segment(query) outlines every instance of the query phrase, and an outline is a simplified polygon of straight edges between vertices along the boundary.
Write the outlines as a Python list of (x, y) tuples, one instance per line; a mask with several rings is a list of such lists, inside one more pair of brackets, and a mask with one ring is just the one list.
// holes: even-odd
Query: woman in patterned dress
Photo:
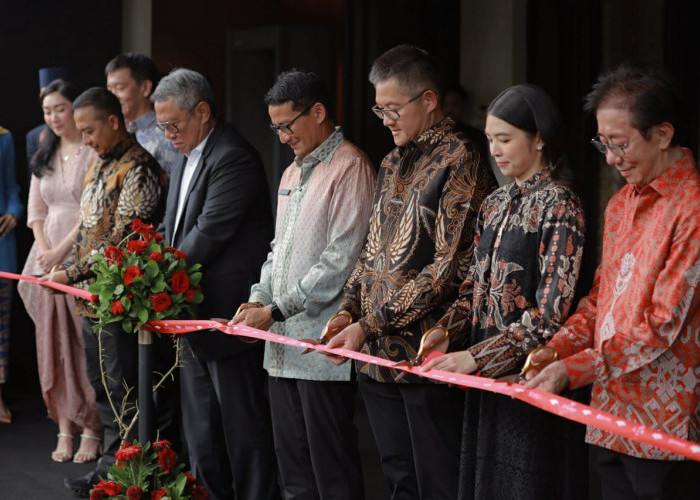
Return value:
[[(44, 118), (48, 126), (29, 165), (33, 173), (30, 186), (27, 224), (33, 231), (35, 242), (30, 251), (23, 271), (24, 275), (43, 275), (68, 260), (77, 235), (80, 202), (85, 174), (95, 158), (94, 150), (81, 144), (81, 136), (73, 120), (72, 103), (78, 92), (69, 82), (54, 80), (42, 91), (41, 100)], [(50, 294), (38, 286), (21, 282), (18, 288), (27, 310), (35, 323), (38, 367), (43, 396), (49, 415), (59, 426), (58, 443), (51, 456), (54, 461), (63, 462), (71, 460), (81, 463), (96, 460), (101, 440), (101, 425), (96, 406), (94, 392), (87, 378), (80, 319), (75, 313), (75, 300), (71, 295)], [(75, 431), (82, 431), (78, 452), (73, 456), (73, 440)]]
[[(476, 372), (485, 377), (513, 376), (519, 372), (529, 352), (547, 341), (566, 319), (574, 295), (584, 243), (584, 217), (579, 199), (567, 184), (564, 130), (556, 108), (546, 93), (537, 86), (519, 85), (505, 90), (488, 106), (485, 130), (495, 162), (503, 174), (515, 180), (487, 196), (478, 215), (472, 265), (457, 300), (439, 322), (450, 334), (449, 353), (430, 362), (425, 367), (464, 373)], [(467, 392), (460, 470), (460, 498), (516, 499), (587, 498), (586, 452), (583, 443), (583, 427), (508, 397), (476, 390)]]

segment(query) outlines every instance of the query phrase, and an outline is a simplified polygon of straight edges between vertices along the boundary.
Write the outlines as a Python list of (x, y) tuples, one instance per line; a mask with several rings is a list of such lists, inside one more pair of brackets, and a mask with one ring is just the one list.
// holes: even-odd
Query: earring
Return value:
[(543, 149), (543, 145), (539, 144), (538, 144), (536, 149), (538, 150), (536, 151), (542, 151)]

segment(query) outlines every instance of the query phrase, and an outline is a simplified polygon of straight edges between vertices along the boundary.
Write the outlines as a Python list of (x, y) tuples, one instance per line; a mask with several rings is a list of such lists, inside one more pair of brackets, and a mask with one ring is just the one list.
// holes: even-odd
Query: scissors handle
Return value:
[(422, 337), (417, 355), (418, 358), (423, 356), (442, 342), (448, 338), (449, 334), (448, 330), (444, 326), (438, 325), (431, 328), (424, 333)]
[[(251, 308), (260, 308), (264, 306), (258, 302), (245, 302), (240, 305), (234, 314), (234, 318), (240, 314), (243, 310)], [(243, 337), (238, 337), (239, 340), (245, 343), (255, 343), (260, 339), (247, 339)]]
[[(347, 310), (343, 310), (330, 318), (326, 324), (318, 340), (318, 343), (325, 344), (333, 337), (339, 333), (353, 322), (351, 314)], [(337, 320), (343, 318), (346, 322), (339, 324), (334, 324)]]
[[(520, 377), (523, 378), (526, 373), (532, 369), (537, 368), (543, 368), (552, 363), (558, 360), (558, 353), (554, 348), (546, 346), (541, 346), (532, 350), (527, 357), (524, 365), (520, 373)], [(545, 351), (549, 352), (549, 358), (539, 361), (534, 360), (534, 355), (540, 352), (545, 352)]]

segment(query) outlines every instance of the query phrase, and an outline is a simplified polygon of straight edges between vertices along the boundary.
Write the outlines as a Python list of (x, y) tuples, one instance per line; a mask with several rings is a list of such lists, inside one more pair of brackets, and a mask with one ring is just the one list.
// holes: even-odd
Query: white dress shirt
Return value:
[(186, 198), (191, 180), (199, 163), (205, 146), (211, 133), (211, 130), (204, 139), (190, 153), (187, 157), (187, 161), (183, 170), (178, 202), (173, 232), (173, 239), (174, 239), (178, 229)]

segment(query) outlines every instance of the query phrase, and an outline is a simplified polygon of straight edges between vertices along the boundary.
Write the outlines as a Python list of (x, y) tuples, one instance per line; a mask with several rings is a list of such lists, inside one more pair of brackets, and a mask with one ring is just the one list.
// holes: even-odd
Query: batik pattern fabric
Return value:
[[(380, 169), (367, 240), (356, 266), (347, 284), (340, 310), (347, 310), (361, 326), (366, 337), (362, 352), (397, 362), (413, 358), (417, 353), (422, 335), (441, 318), (449, 304), (456, 298), (457, 290), (466, 275), (471, 261), (475, 221), (481, 203), (497, 185), (491, 169), (462, 133), (455, 130), (453, 121), (447, 118), (427, 130), (405, 146), (396, 148), (384, 158)], [(378, 381), (394, 382), (401, 371), (360, 363), (357, 369)], [(426, 379), (407, 374), (401, 382), (426, 383)]]
[[(519, 185), (514, 182), (502, 187), (487, 197), (478, 216), (473, 259), (468, 276), (460, 288), (459, 296), (439, 322), (450, 330), (450, 351), (469, 349), (482, 376), (495, 377), (517, 373), (529, 351), (545, 343), (563, 323), (571, 307), (583, 253), (585, 222), (580, 202), (572, 190), (555, 182), (550, 166)], [(564, 498), (571, 499), (586, 498), (585, 474), (581, 474), (585, 455), (582, 426), (504, 396), (480, 391), (467, 391), (466, 398), (461, 455), (459, 499), (498, 498)]]
[[(548, 345), (556, 349), (566, 368), (572, 389), (592, 384), (591, 404), (596, 408), (691, 441), (700, 442), (700, 296), (697, 289), (700, 276), (700, 174), (690, 151), (684, 150), (684, 157), (666, 169), (660, 176), (644, 187), (626, 185), (612, 197), (606, 209), (601, 262), (595, 274), (592, 290), (580, 303), (576, 311)], [(666, 460), (679, 460), (683, 457), (589, 426), (586, 436), (586, 442), (635, 457)]]
[[(164, 202), (164, 176), (160, 167), (153, 157), (131, 136), (115, 146), (91, 166), (86, 176), (80, 204), (80, 222), (77, 240), (74, 246), (74, 263), (65, 269), (71, 283), (86, 290), (94, 280), (93, 265), (93, 254), (102, 253), (110, 246), (117, 246), (131, 231), (130, 225), (136, 217), (147, 223), (156, 223), (162, 218)], [(78, 299), (76, 308), (80, 315), (95, 317), (94, 311), (83, 299)]]
[(461, 350), (468, 348), (475, 360), (481, 375), (491, 377), (501, 376), (519, 370), (531, 350), (546, 343), (562, 325), (571, 307), (582, 258), (585, 230), (585, 220), (579, 199), (572, 190), (552, 180), (552, 168), (546, 168), (520, 185), (514, 182), (500, 188), (487, 198), (478, 216), (473, 261), (467, 278), (460, 287), (459, 296), (439, 323), (447, 328), (451, 335), (450, 350)]

